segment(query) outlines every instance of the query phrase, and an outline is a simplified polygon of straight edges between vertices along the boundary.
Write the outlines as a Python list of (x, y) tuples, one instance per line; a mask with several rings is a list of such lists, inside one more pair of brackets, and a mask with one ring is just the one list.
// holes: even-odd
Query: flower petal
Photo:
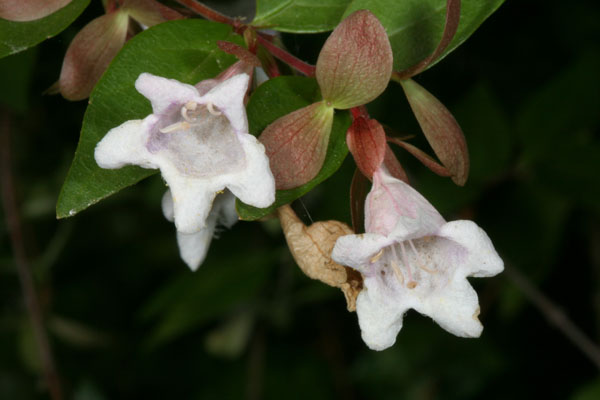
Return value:
[(176, 80), (153, 75), (149, 73), (140, 74), (135, 83), (136, 90), (148, 99), (151, 103), (154, 114), (162, 114), (173, 104), (183, 104), (198, 97), (198, 92), (194, 86), (182, 83)]
[(478, 319), (479, 311), (479, 307), (477, 294), (466, 279), (457, 274), (453, 280), (446, 285), (443, 289), (434, 291), (426, 298), (420, 302), (416, 302), (413, 308), (422, 314), (428, 315), (433, 319), (443, 328), (454, 335), (462, 337), (479, 337), (483, 329), (482, 325)]
[(152, 123), (154, 116), (150, 116), (143, 120), (131, 120), (126, 122), (115, 128), (111, 129), (97, 145), (95, 149), (95, 159), (99, 166), (103, 168), (113, 169), (120, 168), (126, 165), (135, 164), (145, 168), (157, 168), (157, 165), (150, 160), (151, 156), (147, 150), (145, 144), (147, 133), (144, 127), (147, 123)]
[(177, 231), (177, 240), (181, 258), (189, 266), (192, 271), (196, 271), (205, 259), (213, 237), (216, 225), (217, 215), (211, 214), (206, 221), (206, 227), (195, 233), (187, 234)]
[(207, 226), (206, 220), (211, 210), (213, 201), (216, 195), (216, 190), (212, 187), (206, 185), (201, 180), (200, 182), (182, 179), (174, 180), (168, 180), (163, 171), (163, 176), (169, 185), (172, 195), (174, 211), (174, 221), (178, 232), (189, 234), (195, 233)]
[(503, 271), (504, 265), (487, 234), (478, 226), (474, 222), (466, 220), (459, 220), (450, 222), (442, 226), (436, 235), (450, 240), (465, 248), (466, 254), (461, 263), (460, 269), (464, 272), (464, 276), (485, 277), (493, 276)]
[(383, 293), (378, 290), (379, 285), (367, 285), (374, 282), (365, 282), (366, 288), (364, 288), (358, 296), (356, 303), (356, 309), (359, 320), (362, 338), (369, 348), (376, 350), (383, 350), (394, 345), (396, 338), (403, 325), (403, 315), (409, 309), (400, 303), (395, 302), (396, 298), (386, 298), (387, 293)]
[(200, 98), (198, 102), (204, 104), (211, 103), (224, 113), (229, 120), (234, 130), (239, 133), (248, 133), (248, 125), (245, 108), (243, 103), (244, 97), (248, 88), (249, 78), (248, 74), (238, 74), (222, 82), (214, 87), (207, 93)]
[(236, 210), (235, 206), (236, 198), (228, 189), (222, 194), (217, 196), (216, 200), (213, 203), (213, 209), (218, 215), (217, 223), (226, 227), (226, 228), (230, 228), (239, 221), (239, 217)]
[(227, 188), (237, 197), (245, 203), (257, 207), (264, 208), (270, 206), (275, 200), (275, 181), (269, 166), (269, 161), (265, 153), (264, 147), (254, 136), (247, 134), (240, 134), (238, 137), (246, 156), (246, 167), (236, 176), (234, 181), (227, 183)]
[(362, 273), (372, 257), (380, 251), (394, 242), (394, 240), (382, 235), (374, 233), (366, 233), (364, 234), (348, 235), (338, 238), (332, 252), (331, 256), (333, 260), (340, 264), (352, 267)]
[(366, 200), (365, 211), (365, 227), (367, 231), (393, 236), (398, 242), (434, 234), (445, 222), (443, 218), (431, 204), (419, 193), (406, 183), (389, 175), (385, 168), (379, 168), (373, 176), (373, 187)]

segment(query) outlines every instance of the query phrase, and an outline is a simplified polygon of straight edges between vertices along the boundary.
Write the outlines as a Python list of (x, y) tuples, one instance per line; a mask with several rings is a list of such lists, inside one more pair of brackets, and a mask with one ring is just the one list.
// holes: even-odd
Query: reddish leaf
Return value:
[(36, 20), (47, 16), (57, 11), (67, 5), (72, 0), (0, 0), (0, 18), (12, 21), (22, 22)]
[(360, 10), (355, 12), (342, 21), (329, 37), (321, 50), (316, 66), (316, 76), (324, 98), (336, 108), (341, 109), (347, 109), (367, 103), (379, 96), (386, 88), (392, 72), (393, 62), (393, 57), (390, 43), (384, 28), (376, 17), (369, 10)]
[(120, 10), (102, 16), (93, 20), (78, 33), (70, 44), (64, 59), (59, 82), (59, 90), (66, 99), (73, 100), (79, 100), (87, 98), (115, 55), (119, 52), (125, 41), (128, 25), (128, 15)]
[(278, 190), (290, 189), (301, 185), (307, 182), (317, 175), (322, 166), (325, 159), (333, 118), (333, 108), (327, 106), (322, 102), (318, 102), (295, 111), (276, 120), (264, 130), (259, 139), (265, 146), (267, 154), (270, 160), (270, 166), (276, 181), (276, 186)]
[(469, 160), (466, 142), (462, 130), (449, 110), (436, 98), (424, 88), (409, 78), (401, 83), (411, 107), (428, 141), (435, 153), (442, 163), (449, 171), (454, 182), (462, 186), (467, 180), (469, 169)]
[(446, 49), (454, 37), (458, 29), (460, 18), (461, 4), (461, 0), (447, 0), (446, 7), (446, 16), (443, 34), (441, 39), (438, 45), (432, 54), (420, 62), (409, 68), (403, 71), (396, 73), (397, 79), (407, 79), (423, 71), (430, 64), (436, 60)]
[(349, 149), (353, 156), (358, 167), (365, 176), (371, 179), (374, 172), (380, 166), (384, 159), (386, 146), (386, 138), (385, 133), (382, 127), (376, 120), (370, 119), (361, 116), (357, 116), (354, 120), (347, 132), (346, 141)]

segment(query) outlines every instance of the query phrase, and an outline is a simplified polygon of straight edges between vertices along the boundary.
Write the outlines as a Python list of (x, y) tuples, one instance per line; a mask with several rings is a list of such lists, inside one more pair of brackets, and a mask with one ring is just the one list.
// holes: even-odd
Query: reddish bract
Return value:
[(448, 109), (436, 98), (424, 88), (409, 78), (401, 83), (411, 107), (429, 143), (437, 156), (450, 173), (454, 182), (462, 186), (467, 180), (469, 169), (469, 160), (466, 142), (460, 127)]
[(390, 43), (384, 28), (376, 17), (369, 10), (360, 10), (355, 12), (342, 21), (329, 37), (321, 50), (316, 66), (316, 77), (322, 92), (324, 99), (338, 109), (347, 109), (367, 103), (379, 96), (386, 88), (392, 72), (393, 62), (393, 57)]
[(384, 159), (386, 147), (386, 138), (385, 133), (382, 127), (376, 120), (370, 119), (358, 115), (354, 120), (347, 132), (346, 139), (348, 147), (353, 156), (358, 167), (365, 176), (371, 179), (376, 169), (380, 166)]
[(277, 189), (281, 190), (294, 188), (303, 184), (315, 177), (321, 168), (325, 159), (333, 118), (333, 108), (325, 106), (323, 102), (318, 102), (295, 111), (276, 120), (264, 130), (259, 139), (265, 145), (266, 153), (269, 158), (271, 170), (275, 178)]

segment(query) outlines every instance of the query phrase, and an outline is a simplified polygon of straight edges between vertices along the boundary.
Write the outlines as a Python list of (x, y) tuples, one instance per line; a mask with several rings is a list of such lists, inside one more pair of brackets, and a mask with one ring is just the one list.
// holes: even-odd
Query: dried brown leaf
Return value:
[(336, 263), (331, 258), (331, 253), (336, 241), (340, 236), (353, 234), (352, 229), (345, 224), (338, 221), (322, 221), (314, 223), (307, 227), (296, 215), (289, 205), (278, 208), (278, 216), (291, 253), (301, 270), (310, 278), (319, 280), (328, 285), (340, 288), (345, 295), (348, 311), (356, 311), (356, 299), (363, 286), (362, 275), (354, 270)]

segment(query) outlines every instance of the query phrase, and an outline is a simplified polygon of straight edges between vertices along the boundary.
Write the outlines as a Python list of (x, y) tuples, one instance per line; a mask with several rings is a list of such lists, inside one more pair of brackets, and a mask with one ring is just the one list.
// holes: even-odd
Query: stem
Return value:
[(198, 14), (209, 20), (230, 25), (236, 27), (236, 21), (233, 19), (210, 8), (205, 5), (194, 0), (175, 0), (180, 4), (192, 10)]
[(258, 42), (262, 45), (274, 56), (303, 74), (310, 77), (314, 76), (316, 67), (303, 61), (284, 50), (278, 47), (272, 43), (267, 39), (259, 32), (257, 32), (257, 38)]
[(600, 369), (600, 348), (576, 325), (575, 325), (561, 309), (541, 292), (523, 275), (516, 269), (505, 265), (505, 273), (508, 277), (542, 313), (551, 325), (553, 325), (560, 331), (585, 355)]
[(32, 323), (34, 334), (39, 350), (45, 380), (52, 399), (59, 400), (63, 398), (59, 377), (54, 362), (52, 352), (43, 321), (42, 313), (24, 246), (22, 228), (15, 194), (13, 178), (11, 173), (10, 126), (10, 117), (7, 111), (2, 111), (1, 115), (0, 142), (0, 166), (2, 197), (2, 201), (16, 266), (26, 306)]

